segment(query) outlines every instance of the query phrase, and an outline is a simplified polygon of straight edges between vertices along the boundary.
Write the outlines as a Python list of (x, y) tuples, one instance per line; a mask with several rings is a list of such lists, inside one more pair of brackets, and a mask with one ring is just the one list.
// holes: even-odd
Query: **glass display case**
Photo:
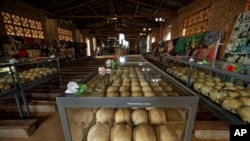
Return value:
[(35, 60), (26, 59), (22, 60), (18, 60), (18, 62), (13, 64), (17, 73), (17, 79), (19, 83), (20, 89), (23, 90), (29, 89), (40, 84), (49, 80), (53, 78), (58, 77), (60, 84), (61, 88), (62, 87), (60, 71), (60, 66), (59, 62), (57, 58), (41, 57), (39, 59)]
[(87, 90), (78, 97), (74, 94), (64, 93), (56, 98), (61, 121), (66, 141), (91, 140), (100, 139), (109, 141), (118, 138), (123, 139), (152, 141), (161, 139), (174, 141), (176, 140), (191, 141), (193, 129), (199, 98), (190, 90), (174, 79), (170, 77), (164, 72), (142, 58), (140, 57), (127, 57), (116, 63), (115, 67), (111, 69), (111, 73), (99, 74), (98, 71), (88, 79), (81, 82), (87, 85)]
[(250, 80), (250, 66), (246, 64), (231, 64), (227, 62), (217, 61), (213, 64), (209, 61), (205, 62), (201, 59), (192, 58), (192, 62), (188, 57), (178, 58), (166, 56), (165, 66), (166, 72), (181, 83), (185, 84), (189, 88), (195, 92), (200, 98), (200, 102), (217, 117), (231, 125), (250, 124), (250, 112), (249, 108), (250, 104), (248, 100), (249, 100), (250, 94), (249, 84)]
[(25, 107), (27, 112), (27, 116), (29, 117), (31, 116), (26, 97), (24, 91), (28, 89), (30, 89), (53, 78), (58, 78), (62, 89), (62, 85), (60, 71), (60, 66), (59, 62), (57, 58), (44, 57), (40, 57), (38, 58), (32, 59), (24, 58), (16, 60), (9, 60), (5, 59), (0, 61), (4, 62), (8, 62), (7, 64), (9, 65), (14, 76), (13, 79), (8, 75), (1, 78), (2, 79), (8, 81), (8, 83), (14, 83), (18, 86), (16, 88), (19, 93), (20, 93)]
[(17, 82), (15, 80), (15, 76), (10, 64), (4, 63), (0, 63), (0, 95), (0, 100), (6, 99), (8, 97), (14, 96), (16, 102), (20, 117), (23, 118), (23, 112), (21, 107), (20, 100), (17, 94), (18, 88)]

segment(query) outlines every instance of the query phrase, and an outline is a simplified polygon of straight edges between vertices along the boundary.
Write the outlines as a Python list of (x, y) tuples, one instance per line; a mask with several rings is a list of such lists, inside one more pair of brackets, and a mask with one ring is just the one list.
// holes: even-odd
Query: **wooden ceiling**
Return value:
[(56, 19), (75, 24), (76, 28), (83, 30), (101, 37), (111, 36), (116, 35), (121, 32), (125, 33), (127, 37), (134, 37), (138, 36), (142, 32), (147, 32), (142, 30), (145, 28), (151, 28), (151, 29), (159, 27), (160, 23), (155, 21), (155, 18), (163, 17), (165, 21), (170, 19), (178, 15), (177, 10), (188, 5), (195, 0), (21, 0), (30, 5), (47, 13), (48, 18)]

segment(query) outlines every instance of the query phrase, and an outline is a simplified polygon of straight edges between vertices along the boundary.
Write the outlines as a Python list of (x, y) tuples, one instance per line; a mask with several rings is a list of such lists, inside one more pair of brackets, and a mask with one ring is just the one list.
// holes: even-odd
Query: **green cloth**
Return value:
[(185, 49), (186, 38), (184, 37), (180, 38), (179, 38), (174, 49), (175, 53), (178, 54), (182, 53), (186, 50)]
[(175, 53), (181, 55), (185, 55), (185, 53), (189, 48), (193, 42), (195, 43), (195, 47), (197, 47), (198, 46), (200, 42), (208, 32), (208, 31), (204, 32), (203, 32), (192, 35), (179, 38), (174, 49)]

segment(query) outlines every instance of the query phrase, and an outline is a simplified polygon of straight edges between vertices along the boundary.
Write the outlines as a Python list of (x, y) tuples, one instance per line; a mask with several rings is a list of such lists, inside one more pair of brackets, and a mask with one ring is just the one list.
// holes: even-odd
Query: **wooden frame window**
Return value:
[(203, 32), (207, 30), (208, 17), (210, 9), (210, 7), (208, 7), (184, 19), (183, 24), (182, 32), (182, 36), (190, 35), (193, 34)]
[(72, 32), (72, 31), (62, 28), (58, 28), (59, 40), (72, 41), (73, 41)]
[(84, 43), (84, 38), (82, 33), (80, 33), (79, 37), (80, 35), (80, 42), (83, 43)]
[(12, 14), (5, 12), (1, 12), (3, 19), (4, 25), (5, 23), (6, 34), (8, 35), (17, 36), (28, 37), (39, 38), (43, 39), (44, 38), (43, 29), (42, 31), (42, 26), (41, 22), (34, 20), (23, 17), (13, 14)]

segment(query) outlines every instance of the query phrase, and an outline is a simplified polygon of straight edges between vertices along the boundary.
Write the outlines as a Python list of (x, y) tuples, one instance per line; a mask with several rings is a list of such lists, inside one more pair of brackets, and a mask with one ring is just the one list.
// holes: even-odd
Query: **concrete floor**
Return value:
[[(28, 138), (0, 138), (0, 141), (65, 141), (61, 124), (59, 114), (58, 112), (54, 112), (52, 113), (37, 113), (37, 114), (33, 116), (38, 120), (37, 123), (37, 128), (35, 132)], [(227, 141), (229, 140), (221, 139), (216, 139), (212, 140), (206, 139), (196, 139), (198, 138), (193, 137), (192, 141)]]
[(55, 112), (51, 113), (37, 113), (37, 114), (33, 116), (38, 120), (37, 123), (37, 128), (35, 132), (28, 138), (0, 138), (0, 141), (64, 141), (64, 137), (62, 128), (59, 115), (58, 112)]

